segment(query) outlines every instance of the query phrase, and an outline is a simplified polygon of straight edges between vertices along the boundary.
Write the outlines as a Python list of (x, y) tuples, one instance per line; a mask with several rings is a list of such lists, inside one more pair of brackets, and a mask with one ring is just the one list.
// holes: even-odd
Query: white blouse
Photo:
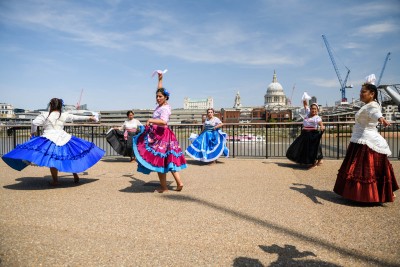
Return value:
[(124, 121), (123, 125), (119, 128), (121, 131), (128, 130), (128, 131), (131, 130), (137, 130), (138, 127), (142, 125), (139, 120), (135, 119), (130, 120)]
[(61, 117), (59, 111), (54, 111), (49, 114), (48, 112), (38, 115), (32, 122), (31, 129), (31, 133), (37, 132), (37, 126), (43, 126), (43, 134), (42, 136), (52, 141), (58, 146), (63, 146), (71, 139), (71, 135), (64, 131), (64, 122), (71, 122), (75, 120), (82, 120), (87, 121), (91, 117), (87, 116), (80, 116), (67, 113), (61, 113)]
[(216, 126), (222, 123), (220, 119), (216, 117), (213, 117), (210, 121), (207, 117), (207, 119), (204, 123), (204, 129), (206, 130), (210, 130), (214, 128)]
[(318, 123), (322, 121), (321, 117), (317, 116), (319, 115), (312, 116), (314, 117), (309, 117), (310, 113), (310, 109), (308, 106), (305, 111), (306, 112), (306, 116), (303, 121), (303, 126), (309, 128), (313, 128), (317, 129), (318, 127)]
[(373, 101), (363, 106), (356, 114), (355, 117), (355, 123), (350, 141), (350, 142), (367, 145), (368, 147), (377, 152), (383, 154), (390, 156), (391, 152), (389, 147), (386, 141), (379, 133), (376, 127), (378, 124), (378, 120), (382, 115), (381, 110), (381, 106), (377, 102)]

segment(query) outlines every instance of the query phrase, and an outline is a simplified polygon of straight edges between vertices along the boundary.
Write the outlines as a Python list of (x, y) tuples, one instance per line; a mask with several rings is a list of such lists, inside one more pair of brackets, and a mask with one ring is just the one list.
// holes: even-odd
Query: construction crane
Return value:
[(386, 66), (387, 63), (390, 58), (391, 52), (388, 52), (388, 53), (385, 59), (381, 72), (379, 78), (377, 82), (377, 86), (379, 86), (381, 81), (381, 79), (385, 70)]
[(292, 106), (292, 101), (293, 95), (295, 88), (295, 83), (294, 86), (293, 86), (290, 98), (288, 100), (288, 105), (291, 106)]
[(348, 86), (346, 85), (350, 72), (350, 70), (345, 66), (347, 70), (347, 74), (345, 79), (343, 83), (340, 73), (338, 69), (334, 58), (329, 44), (324, 34), (322, 37), (324, 41), (326, 47), (330, 58), (334, 67), (336, 73), (341, 87), (340, 92), (341, 90), (341, 101), (343, 102), (347, 102), (346, 93), (346, 88), (350, 88), (354, 87), (352, 85)]
[(381, 72), (379, 76), (378, 81), (376, 85), (378, 88), (378, 100), (379, 98), (381, 103), (382, 103), (391, 99), (393, 99), (393, 96), (388, 95), (388, 94), (385, 89), (382, 89), (385, 87), (379, 87), (381, 80), (387, 64), (388, 60), (390, 60), (390, 53), (389, 51), (385, 59)]
[(82, 100), (83, 89), (81, 89), (81, 91), (80, 96), (76, 105), (76, 109), (79, 110), (80, 108), (81, 98)]

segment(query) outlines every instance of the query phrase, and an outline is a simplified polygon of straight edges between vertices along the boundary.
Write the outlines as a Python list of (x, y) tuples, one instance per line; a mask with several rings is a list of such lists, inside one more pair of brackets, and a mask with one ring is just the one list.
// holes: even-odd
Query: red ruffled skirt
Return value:
[(394, 197), (393, 192), (399, 189), (394, 173), (393, 168), (386, 154), (381, 154), (373, 150), (366, 145), (359, 144), (350, 142), (345, 158), (339, 170), (334, 188), (334, 192), (348, 199), (360, 202), (378, 202), (382, 203), (387, 202), (394, 202)]

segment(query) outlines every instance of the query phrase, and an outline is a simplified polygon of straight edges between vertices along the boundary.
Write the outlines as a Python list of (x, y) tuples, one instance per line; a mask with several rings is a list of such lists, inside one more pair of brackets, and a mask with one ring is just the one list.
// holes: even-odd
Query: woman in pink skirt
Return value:
[(169, 118), (171, 114), (171, 108), (168, 102), (170, 93), (162, 86), (163, 73), (158, 73), (158, 87), (156, 93), (157, 106), (154, 111), (152, 118), (147, 120), (145, 128), (142, 126), (139, 134), (134, 137), (134, 143), (133, 147), (135, 156), (138, 163), (138, 171), (147, 174), (153, 171), (157, 172), (160, 182), (160, 188), (155, 191), (162, 193), (168, 190), (166, 179), (166, 173), (171, 172), (177, 184), (176, 191), (181, 191), (183, 188), (183, 184), (180, 177), (179, 171), (186, 168), (186, 160), (179, 144), (173, 132), (169, 129), (168, 124)]
[(366, 104), (355, 114), (355, 123), (350, 141), (345, 158), (339, 170), (333, 191), (347, 199), (360, 202), (376, 203), (393, 202), (395, 197), (393, 192), (399, 189), (392, 166), (388, 159), (391, 152), (386, 141), (379, 133), (376, 127), (379, 121), (384, 127), (391, 124), (382, 116), (381, 107), (377, 99), (377, 87), (373, 84), (375, 75), (371, 75), (366, 78), (372, 83), (365, 83), (360, 92), (360, 100)]

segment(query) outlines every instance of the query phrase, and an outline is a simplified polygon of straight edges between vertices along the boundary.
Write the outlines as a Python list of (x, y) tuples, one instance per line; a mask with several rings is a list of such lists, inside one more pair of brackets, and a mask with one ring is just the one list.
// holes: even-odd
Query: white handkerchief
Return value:
[(312, 98), (306, 93), (308, 92), (304, 92), (302, 97), (302, 101), (306, 100), (310, 100)]
[(100, 113), (96, 112), (91, 113), (93, 114), (95, 121), (95, 122), (99, 122), (99, 114)]
[(166, 68), (165, 70), (161, 71), (163, 70), (157, 70), (153, 71), (152, 76), (153, 78), (156, 73), (164, 74), (168, 71)]
[(376, 78), (374, 74), (371, 74), (364, 79), (366, 79), (366, 83), (372, 84), (375, 85)]
[(191, 133), (189, 138), (188, 138), (192, 143), (198, 136), (198, 134), (192, 133)]

